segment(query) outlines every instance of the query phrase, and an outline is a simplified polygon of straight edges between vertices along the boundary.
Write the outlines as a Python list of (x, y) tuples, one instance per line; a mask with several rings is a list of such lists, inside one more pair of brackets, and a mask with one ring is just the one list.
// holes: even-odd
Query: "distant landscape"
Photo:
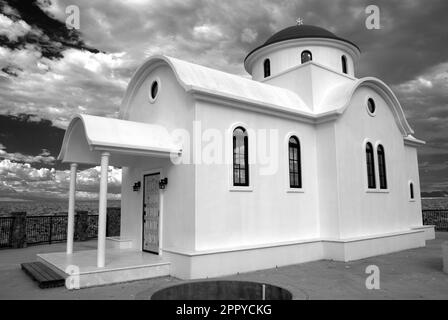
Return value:
[[(0, 215), (7, 215), (13, 212), (23, 211), (30, 215), (49, 215), (61, 213), (66, 213), (68, 210), (68, 201), (0, 201)], [(448, 197), (441, 198), (422, 198), (422, 209), (444, 209), (448, 210)], [(93, 200), (91, 201), (76, 201), (76, 210), (85, 210), (92, 214), (98, 213), (98, 200)], [(108, 200), (108, 207), (120, 207), (121, 205), (120, 200)]]
[[(27, 215), (51, 215), (61, 213), (67, 213), (68, 209), (68, 201), (53, 201), (43, 200), (41, 201), (0, 201), (0, 215), (8, 215), (12, 212), (27, 212)], [(76, 201), (75, 206), (76, 210), (80, 210), (87, 211), (91, 214), (98, 213), (98, 201), (91, 200), (87, 201)], [(107, 207), (120, 207), (121, 204), (120, 200), (108, 200)]]
[(423, 210), (428, 209), (444, 209), (448, 210), (448, 197), (432, 197), (428, 198), (422, 198), (422, 208)]
[(421, 193), (421, 197), (424, 198), (444, 198), (444, 197), (448, 198), (448, 191), (443, 191), (439, 190), (441, 191), (423, 192)]

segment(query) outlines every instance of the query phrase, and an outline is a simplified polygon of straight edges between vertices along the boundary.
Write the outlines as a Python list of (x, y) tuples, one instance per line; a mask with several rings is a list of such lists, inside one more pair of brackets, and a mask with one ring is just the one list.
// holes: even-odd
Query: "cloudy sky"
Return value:
[[(428, 192), (448, 189), (448, 34), (445, 17), (448, 10), (448, 0), (363, 1), (341, 0), (266, 1), (180, 0), (169, 1), (143, 0), (114, 1), (108, 0), (82, 1), (70, 0), (0, 1), (0, 200), (13, 199), (65, 199), (68, 186), (68, 168), (56, 161), (65, 129), (71, 116), (77, 112), (116, 117), (126, 85), (137, 66), (149, 55), (161, 53), (239, 75), (246, 75), (242, 65), (245, 55), (277, 31), (294, 24), (298, 17), (303, 18), (305, 23), (321, 26), (357, 43), (363, 52), (357, 76), (376, 76), (391, 85), (401, 102), (410, 123), (419, 138), (427, 141), (427, 145), (420, 150), (419, 156), (422, 190)], [(84, 199), (96, 198), (99, 169), (95, 168), (82, 168), (79, 179), (80, 196)], [(370, 3), (380, 7), (381, 30), (368, 30), (365, 26), (365, 9)], [(65, 27), (66, 9), (70, 5), (77, 5), (80, 10), (80, 30), (70, 30)], [(110, 198), (119, 198), (120, 169), (110, 168)]]

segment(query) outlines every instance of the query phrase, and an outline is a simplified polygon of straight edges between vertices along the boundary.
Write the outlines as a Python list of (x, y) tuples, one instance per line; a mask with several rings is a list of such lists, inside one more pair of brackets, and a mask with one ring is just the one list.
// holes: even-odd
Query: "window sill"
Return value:
[(302, 188), (287, 188), (286, 191), (286, 193), (303, 193), (306, 191)]
[(230, 186), (229, 189), (230, 192), (253, 192), (254, 189), (253, 186)]
[(388, 193), (390, 192), (389, 189), (368, 189), (367, 188), (366, 193)]
[(409, 199), (409, 202), (416, 202), (416, 200), (414, 199)]

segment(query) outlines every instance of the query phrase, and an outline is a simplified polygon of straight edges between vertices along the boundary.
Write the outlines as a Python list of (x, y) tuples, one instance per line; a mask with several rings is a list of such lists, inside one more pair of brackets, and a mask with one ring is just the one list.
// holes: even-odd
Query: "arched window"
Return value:
[(151, 98), (154, 99), (156, 98), (158, 91), (158, 82), (156, 81), (154, 81), (151, 86)]
[(247, 133), (245, 129), (241, 127), (236, 127), (233, 132), (233, 186), (249, 186), (249, 176), (248, 153), (248, 137)]
[(290, 188), (302, 188), (301, 162), (301, 158), (300, 145), (298, 138), (295, 136), (290, 136), (288, 145), (289, 161), (289, 174)]
[(308, 61), (312, 61), (312, 55), (310, 51), (306, 50), (301, 53), (301, 62), (302, 64), (308, 62)]
[(414, 200), (414, 186), (413, 182), (410, 182), (409, 185), (410, 199), (413, 200)]
[(347, 63), (347, 59), (345, 55), (344, 54), (341, 58), (342, 64), (342, 72), (345, 74), (349, 73), (348, 72)]
[(270, 66), (270, 61), (269, 59), (265, 59), (264, 62), (264, 76), (265, 78), (270, 76), (271, 75)]
[(366, 145), (366, 160), (367, 168), (368, 188), (371, 189), (375, 189), (376, 187), (375, 172), (374, 157), (374, 153), (372, 144), (369, 141)]
[(382, 145), (378, 145), (377, 149), (378, 163), (379, 175), (380, 189), (387, 189), (387, 181), (386, 170), (385, 155), (384, 148)]

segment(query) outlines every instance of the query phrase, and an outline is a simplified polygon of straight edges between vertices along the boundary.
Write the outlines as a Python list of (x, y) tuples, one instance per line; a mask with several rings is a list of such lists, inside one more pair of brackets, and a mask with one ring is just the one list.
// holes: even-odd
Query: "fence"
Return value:
[[(66, 241), (67, 235), (67, 214), (52, 215), (44, 216), (26, 216), (26, 213), (13, 213), (13, 216), (4, 217), (0, 217), (0, 248), (18, 248), (36, 244), (60, 242)], [(84, 211), (78, 211), (75, 216), (75, 232), (74, 236), (75, 240), (83, 241), (97, 237), (98, 227), (98, 215), (89, 215)], [(106, 236), (120, 236), (120, 208), (107, 208)]]
[(11, 245), (14, 222), (15, 217), (3, 217), (1, 218), (0, 219), (0, 248), (8, 247)]
[(438, 231), (448, 231), (448, 209), (433, 209), (429, 210), (422, 210), (423, 216), (423, 224), (426, 225), (435, 225), (435, 230)]

